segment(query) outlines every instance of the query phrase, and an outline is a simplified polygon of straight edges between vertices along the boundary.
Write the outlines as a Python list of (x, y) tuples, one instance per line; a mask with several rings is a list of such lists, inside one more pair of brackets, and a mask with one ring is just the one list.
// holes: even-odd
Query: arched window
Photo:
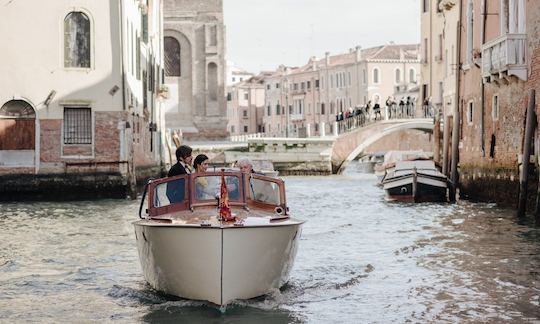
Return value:
[(374, 84), (378, 84), (380, 82), (380, 78), (379, 73), (380, 73), (379, 68), (374, 68), (373, 71), (373, 82)]
[(395, 70), (395, 83), (397, 84), (401, 83), (401, 68), (400, 70), (399, 68)]
[(212, 62), (208, 64), (208, 70), (207, 81), (208, 83), (207, 88), (208, 92), (209, 100), (214, 101), (218, 100), (217, 99), (218, 87), (217, 66), (215, 63)]
[(416, 73), (415, 69), (411, 68), (409, 70), (409, 82), (412, 83), (416, 83)]
[(81, 12), (70, 12), (64, 19), (64, 67), (90, 68), (91, 50), (90, 25), (90, 21), (87, 15)]
[(173, 37), (166, 36), (164, 39), (165, 63), (165, 72), (166, 76), (177, 77), (181, 76), (181, 50), (180, 45), (177, 39)]

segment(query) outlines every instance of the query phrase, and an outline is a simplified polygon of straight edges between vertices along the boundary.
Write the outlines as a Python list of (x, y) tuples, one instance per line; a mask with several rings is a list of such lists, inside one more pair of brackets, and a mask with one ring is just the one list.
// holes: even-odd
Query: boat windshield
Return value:
[(275, 205), (277, 206), (282, 204), (280, 192), (280, 188), (278, 183), (274, 182), (264, 179), (254, 177), (250, 177), (249, 182), (249, 190), (247, 190), (247, 198), (262, 203)]
[[(221, 190), (221, 184), (222, 180), (220, 175), (195, 175), (194, 185), (195, 189), (195, 200), (215, 200), (216, 198), (220, 198)], [(241, 193), (240, 178), (237, 176), (224, 176), (225, 181), (228, 193), (229, 201), (241, 201)]]
[(148, 191), (149, 205), (149, 214), (153, 216), (189, 209), (199, 206), (215, 205), (221, 197), (222, 175), (225, 182), (228, 194), (229, 204), (239, 206), (254, 205), (264, 208), (274, 208), (280, 205), (284, 210), (286, 206), (284, 183), (281, 179), (255, 174), (243, 174), (239, 172), (205, 172), (160, 179), (150, 182)]

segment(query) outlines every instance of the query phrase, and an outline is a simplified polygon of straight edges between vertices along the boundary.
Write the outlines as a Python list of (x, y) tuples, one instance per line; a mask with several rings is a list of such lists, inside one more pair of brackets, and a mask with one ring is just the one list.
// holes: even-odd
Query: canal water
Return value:
[(281, 289), (256, 299), (236, 302), (224, 312), (203, 302), (180, 299), (155, 292), (145, 282), (141, 273), (131, 222), (137, 219), (138, 201), (109, 200), (57, 203), (0, 203), (0, 322), (40, 322), (199, 323), (330, 323), (453, 322), (540, 323), (540, 231), (529, 224), (518, 224), (512, 210), (502, 209), (490, 204), (474, 204), (462, 201), (458, 204), (405, 204), (387, 203), (373, 175), (357, 172), (358, 165), (352, 165), (344, 175), (324, 177), (285, 177), (291, 213), (307, 221), (304, 226), (296, 261), (289, 283)]

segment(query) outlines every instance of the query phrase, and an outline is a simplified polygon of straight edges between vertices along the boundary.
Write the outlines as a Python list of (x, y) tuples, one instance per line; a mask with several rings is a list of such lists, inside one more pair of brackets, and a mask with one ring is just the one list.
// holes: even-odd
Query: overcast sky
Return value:
[(323, 57), (326, 51), (335, 54), (347, 51), (358, 44), (364, 48), (385, 44), (391, 41), (398, 43), (420, 43), (420, 9), (419, 0), (223, 0), (224, 12), (224, 22), (226, 26), (226, 58), (239, 67), (251, 72), (258, 72), (262, 70), (274, 70), (279, 65), (299, 66), (307, 63), (310, 56)]

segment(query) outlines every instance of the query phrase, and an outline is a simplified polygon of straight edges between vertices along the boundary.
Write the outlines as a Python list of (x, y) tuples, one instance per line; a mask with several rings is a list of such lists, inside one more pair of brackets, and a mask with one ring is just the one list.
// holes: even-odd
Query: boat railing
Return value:
[(148, 197), (148, 205), (147, 214), (151, 217), (186, 210), (193, 210), (198, 207), (213, 206), (218, 206), (219, 202), (222, 176), (225, 180), (228, 194), (229, 205), (248, 209), (252, 207), (273, 210), (279, 207), (283, 214), (287, 213), (284, 184), (283, 180), (258, 174), (246, 174), (239, 172), (216, 172), (197, 173), (153, 180), (147, 183), (139, 212), (140, 218), (146, 194)]

